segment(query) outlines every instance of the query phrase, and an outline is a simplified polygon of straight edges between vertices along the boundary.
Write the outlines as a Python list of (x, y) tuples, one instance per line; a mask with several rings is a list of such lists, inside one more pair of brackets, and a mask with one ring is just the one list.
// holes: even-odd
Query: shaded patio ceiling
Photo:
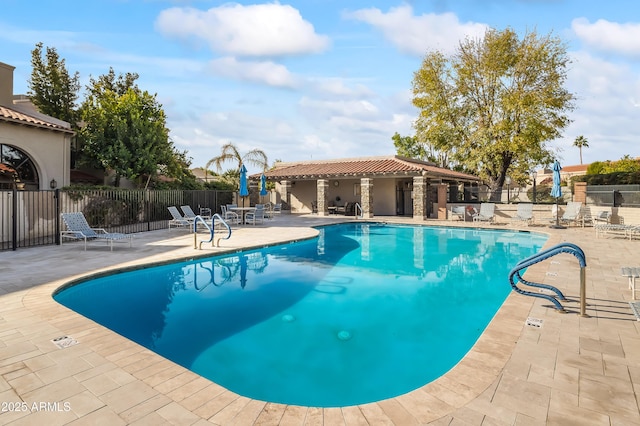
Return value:
[[(307, 180), (376, 177), (410, 177), (424, 175), (430, 178), (461, 182), (480, 182), (479, 177), (435, 166), (433, 163), (396, 156), (386, 156), (383, 157), (353, 158), (349, 159), (308, 161), (299, 162), (277, 163), (274, 169), (265, 172), (267, 179), (272, 181), (291, 180)], [(259, 179), (261, 174), (251, 175), (251, 179)]]

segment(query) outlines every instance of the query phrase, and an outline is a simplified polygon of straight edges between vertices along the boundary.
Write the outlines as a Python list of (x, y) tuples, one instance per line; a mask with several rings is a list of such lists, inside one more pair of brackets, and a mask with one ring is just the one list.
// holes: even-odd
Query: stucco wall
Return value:
[(374, 179), (373, 186), (373, 211), (374, 215), (385, 215), (387, 216), (396, 215), (396, 178), (380, 178)]
[(24, 152), (34, 161), (39, 177), (40, 189), (49, 189), (49, 182), (54, 178), (57, 182), (58, 187), (67, 186), (70, 181), (70, 136), (62, 133), (31, 127), (0, 122), (0, 143), (15, 146)]
[[(396, 178), (377, 178), (373, 180), (373, 211), (374, 215), (396, 215)], [(327, 190), (329, 205), (343, 205), (347, 202), (356, 202), (360, 203), (360, 195), (356, 186), (360, 184), (360, 178), (354, 179), (342, 179), (340, 180), (330, 179)], [(292, 213), (311, 213), (311, 203), (317, 199), (317, 193), (316, 180), (311, 181), (295, 181), (291, 188), (291, 209)], [(338, 185), (334, 184), (337, 180)]]

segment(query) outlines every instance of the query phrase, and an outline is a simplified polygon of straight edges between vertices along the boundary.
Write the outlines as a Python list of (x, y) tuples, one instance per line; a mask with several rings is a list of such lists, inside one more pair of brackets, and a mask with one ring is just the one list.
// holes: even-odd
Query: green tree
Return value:
[(577, 147), (579, 148), (580, 158), (580, 163), (582, 166), (583, 162), (582, 149), (583, 147), (588, 148), (589, 146), (588, 141), (584, 136), (580, 135), (574, 140), (573, 146)]
[(596, 161), (589, 164), (587, 168), (586, 174), (589, 175), (594, 175), (606, 173), (604, 170), (608, 167), (608, 165), (609, 161), (604, 162), (600, 161)]
[(415, 136), (401, 136), (396, 132), (392, 137), (397, 154), (401, 156), (432, 162), (441, 167), (449, 168), (450, 167), (459, 168), (453, 166), (446, 151), (442, 151), (438, 150), (431, 144), (419, 142)]
[(83, 142), (83, 151), (97, 161), (102, 168), (115, 171), (115, 186), (120, 186), (120, 178), (125, 177), (133, 181), (137, 181), (140, 186), (146, 185), (151, 177), (157, 175), (159, 171), (175, 172), (179, 167), (180, 155), (175, 150), (169, 138), (165, 115), (161, 105), (157, 101), (155, 96), (139, 89), (135, 83), (138, 74), (127, 74), (116, 77), (112, 69), (109, 73), (96, 79), (91, 78), (87, 91), (87, 96), (82, 106), (82, 118), (84, 125), (80, 132)]
[[(33, 51), (31, 60), (32, 70), (28, 85), (28, 95), (31, 101), (40, 112), (66, 122), (70, 123), (72, 129), (77, 131), (79, 114), (77, 102), (80, 88), (79, 73), (70, 74), (66, 66), (65, 60), (60, 58), (55, 48), (47, 47), (43, 53), (43, 43), (37, 43)], [(77, 161), (81, 162), (79, 148), (75, 137), (71, 147), (71, 167), (74, 168)]]
[(222, 172), (222, 165), (227, 162), (233, 162), (237, 164), (237, 168), (235, 170), (239, 172), (242, 164), (246, 163), (254, 165), (260, 168), (261, 171), (266, 171), (268, 167), (268, 161), (266, 153), (259, 149), (254, 149), (249, 151), (242, 155), (238, 149), (233, 143), (229, 142), (222, 146), (220, 155), (213, 158), (208, 161), (205, 167), (207, 170), (212, 164), (218, 172)]
[(485, 180), (490, 187), (492, 200), (498, 200), (506, 175), (526, 175), (539, 164), (551, 164), (555, 155), (546, 143), (560, 136), (562, 130), (571, 122), (565, 114), (573, 108), (574, 96), (564, 88), (569, 60), (563, 43), (550, 35), (540, 37), (534, 32), (526, 33), (521, 41), (513, 30), (498, 31), (490, 28), (482, 39), (468, 38), (461, 42), (456, 52), (448, 58), (438, 50), (427, 53), (419, 70), (413, 76), (413, 104), (421, 110), (414, 124), (417, 140), (449, 154), (450, 158)]
[(423, 160), (426, 159), (427, 154), (425, 148), (423, 144), (418, 142), (415, 137), (409, 136), (402, 136), (396, 132), (392, 137), (393, 142), (396, 149), (396, 153), (401, 156)]
[(632, 172), (636, 172), (640, 171), (640, 160), (632, 158), (627, 154), (617, 161), (609, 162), (608, 167), (605, 168), (604, 173), (625, 172), (627, 173)]
[(41, 113), (45, 114), (70, 123), (73, 129), (77, 129), (78, 112), (76, 103), (80, 87), (78, 71), (71, 76), (66, 66), (65, 60), (60, 58), (55, 48), (47, 47), (43, 57), (43, 43), (37, 43), (33, 51), (31, 60), (32, 70), (28, 85), (29, 89), (27, 93), (33, 103)]

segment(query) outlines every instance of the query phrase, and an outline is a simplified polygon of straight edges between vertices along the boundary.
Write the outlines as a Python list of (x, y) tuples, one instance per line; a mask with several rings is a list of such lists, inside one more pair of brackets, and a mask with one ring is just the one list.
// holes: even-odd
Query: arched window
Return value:
[(20, 189), (35, 190), (39, 189), (39, 177), (34, 163), (28, 155), (19, 149), (10, 145), (0, 144), (0, 189), (11, 189), (15, 188)]

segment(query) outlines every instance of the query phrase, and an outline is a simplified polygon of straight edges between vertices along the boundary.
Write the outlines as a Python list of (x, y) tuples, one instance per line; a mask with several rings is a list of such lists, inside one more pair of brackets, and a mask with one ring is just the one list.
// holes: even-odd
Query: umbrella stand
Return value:
[(555, 225), (551, 225), (550, 228), (555, 229), (566, 229), (566, 227), (562, 225), (559, 224), (559, 213), (558, 198), (556, 198), (556, 221)]

